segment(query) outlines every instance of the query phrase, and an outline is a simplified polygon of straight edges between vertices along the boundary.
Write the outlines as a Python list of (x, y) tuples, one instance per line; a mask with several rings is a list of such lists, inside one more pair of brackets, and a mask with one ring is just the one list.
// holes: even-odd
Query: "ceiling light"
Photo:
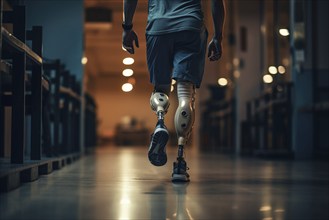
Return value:
[(269, 73), (272, 74), (277, 74), (278, 71), (276, 67), (274, 66), (270, 66), (268, 69)]
[(228, 80), (225, 78), (219, 78), (218, 80), (218, 84), (221, 86), (226, 86), (228, 84)]
[(284, 66), (280, 66), (278, 67), (278, 71), (280, 74), (284, 74), (286, 71), (285, 67)]
[(279, 30), (280, 35), (285, 36), (289, 36), (289, 30), (284, 28), (280, 29)]
[(240, 71), (236, 70), (233, 72), (233, 76), (236, 78), (239, 78), (240, 76)]
[(123, 64), (128, 65), (130, 65), (134, 63), (134, 59), (130, 57), (125, 58), (123, 60)]
[(269, 74), (267, 74), (263, 76), (263, 82), (268, 84), (273, 82), (273, 77)]
[(262, 33), (265, 34), (266, 32), (266, 26), (265, 25), (261, 25), (260, 28)]
[(87, 64), (88, 60), (87, 57), (83, 57), (81, 60), (81, 62), (83, 65)]
[(132, 76), (134, 72), (133, 71), (132, 69), (126, 69), (122, 71), (123, 76), (128, 77)]
[(133, 87), (133, 85), (129, 83), (126, 83), (122, 85), (122, 91), (127, 92), (128, 92), (132, 91)]
[(233, 65), (237, 67), (240, 65), (240, 60), (238, 58), (234, 58), (233, 61)]

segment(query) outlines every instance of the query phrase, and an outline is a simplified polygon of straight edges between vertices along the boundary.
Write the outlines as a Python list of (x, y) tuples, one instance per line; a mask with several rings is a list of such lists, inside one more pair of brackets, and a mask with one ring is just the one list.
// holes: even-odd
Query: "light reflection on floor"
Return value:
[(186, 156), (191, 176), (191, 182), (187, 184), (174, 184), (170, 182), (173, 162), (176, 156), (176, 149), (169, 148), (168, 163), (162, 167), (154, 167), (147, 160), (147, 147), (104, 147), (98, 149), (95, 155), (87, 156), (68, 166), (47, 176), (43, 176), (36, 182), (28, 183), (13, 191), (0, 195), (0, 219), (124, 219), (192, 219), (196, 220), (209, 219), (260, 219), (264, 220), (277, 219), (328, 219), (328, 163), (318, 162), (272, 161), (247, 158), (234, 158), (223, 155), (198, 153), (194, 151), (187, 151)]

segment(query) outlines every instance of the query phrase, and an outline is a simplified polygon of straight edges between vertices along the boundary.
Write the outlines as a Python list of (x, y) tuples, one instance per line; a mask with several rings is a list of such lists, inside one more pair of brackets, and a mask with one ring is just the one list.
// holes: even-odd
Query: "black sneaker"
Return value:
[(188, 168), (186, 163), (184, 159), (180, 159), (182, 160), (177, 160), (177, 161), (173, 163), (173, 169), (172, 178), (172, 182), (188, 182), (190, 181), (189, 177), (190, 177), (188, 173), (186, 171), (190, 168)]
[(154, 132), (151, 137), (151, 142), (149, 147), (148, 156), (149, 159), (152, 164), (156, 166), (162, 166), (166, 164), (167, 160), (166, 149), (165, 149), (167, 142), (169, 138), (169, 134), (167, 129), (163, 122), (164, 121), (159, 121), (156, 127)]

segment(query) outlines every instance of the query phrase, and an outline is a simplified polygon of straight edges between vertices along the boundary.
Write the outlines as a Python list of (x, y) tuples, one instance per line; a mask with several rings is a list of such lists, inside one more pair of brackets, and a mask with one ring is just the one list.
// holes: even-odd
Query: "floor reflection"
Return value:
[(167, 219), (167, 191), (166, 187), (163, 183), (153, 187), (149, 193), (147, 193), (149, 197), (150, 217), (150, 219)]
[(149, 196), (150, 215), (149, 219), (178, 220), (192, 220), (194, 219), (191, 215), (190, 211), (186, 205), (187, 189), (189, 183), (172, 183), (174, 184), (166, 183), (163, 183), (156, 185), (148, 192), (145, 193)]
[(184, 219), (193, 220), (193, 218), (191, 215), (190, 211), (186, 205), (187, 188), (189, 184), (190, 183), (173, 183), (172, 186), (174, 191), (176, 195), (176, 208), (177, 206), (176, 212), (172, 215), (174, 220), (175, 219), (180, 220)]
[[(212, 220), (297, 220), (329, 219), (328, 207), (329, 181), (329, 170), (327, 162), (271, 161), (247, 158), (234, 158), (226, 156), (213, 154), (192, 154), (187, 152), (187, 157), (190, 169), (191, 182), (186, 184), (173, 184), (170, 180), (173, 165), (169, 162), (164, 167), (155, 167), (150, 164), (147, 158), (147, 148), (110, 148), (100, 149), (95, 155), (91, 155), (47, 176), (41, 176), (39, 180), (31, 183), (27, 183), (16, 190), (0, 195), (0, 220), (7, 220), (31, 219), (36, 220), (59, 220), (99, 220), (104, 219), (119, 220), (199, 220), (203, 219)], [(174, 161), (177, 152), (168, 150), (168, 161)]]

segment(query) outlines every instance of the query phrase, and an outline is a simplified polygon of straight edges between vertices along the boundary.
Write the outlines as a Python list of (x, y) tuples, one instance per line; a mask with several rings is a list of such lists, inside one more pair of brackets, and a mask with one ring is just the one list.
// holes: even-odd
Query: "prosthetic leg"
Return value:
[(169, 107), (169, 98), (167, 94), (163, 92), (158, 92), (160, 91), (156, 90), (152, 93), (150, 100), (150, 103), (152, 110), (156, 113), (158, 120), (155, 130), (151, 137), (151, 142), (149, 147), (148, 156), (149, 159), (152, 164), (156, 166), (161, 166), (165, 164), (166, 164), (167, 160), (166, 150), (165, 149), (167, 142), (169, 138), (169, 133), (165, 125), (164, 124), (164, 117)]
[(163, 92), (153, 92), (151, 96), (150, 101), (151, 109), (157, 114), (158, 120), (164, 120), (164, 115), (166, 114), (170, 104), (168, 95)]
[(178, 139), (178, 153), (177, 162), (174, 162), (174, 171), (172, 177), (172, 181), (181, 181), (185, 182), (189, 181), (189, 176), (186, 171), (187, 169), (186, 163), (183, 156), (184, 154), (184, 147), (191, 133), (194, 122), (195, 117), (195, 113), (194, 109), (195, 109), (194, 103), (195, 99), (195, 88), (193, 84), (189, 82), (177, 82), (177, 93), (179, 104), (175, 116), (175, 126)]

